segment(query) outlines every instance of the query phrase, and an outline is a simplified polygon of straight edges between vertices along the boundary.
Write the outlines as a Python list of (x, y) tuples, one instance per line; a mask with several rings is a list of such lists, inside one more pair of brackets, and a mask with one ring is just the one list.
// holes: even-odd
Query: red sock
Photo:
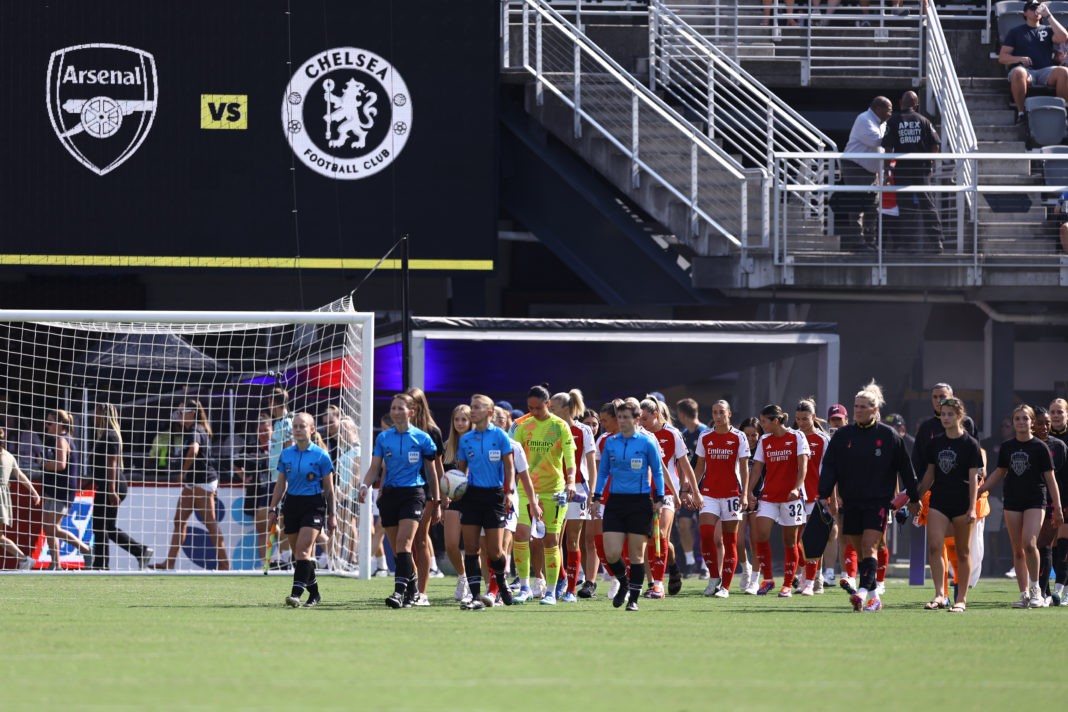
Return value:
[(877, 550), (877, 572), (876, 579), (879, 584), (885, 581), (887, 564), (889, 558), (888, 549), (884, 548)]
[(799, 541), (796, 548), (797, 554), (797, 559), (799, 566), (801, 562), (806, 562), (806, 558), (804, 552), (802, 544)]
[(601, 563), (607, 568), (607, 559), (605, 555), (603, 534), (594, 534), (594, 542), (595, 550)]
[(858, 557), (856, 549), (851, 545), (847, 545), (844, 552), (843, 563), (844, 570), (847, 576), (856, 580), (858, 573)]
[(810, 581), (815, 581), (818, 574), (819, 562), (818, 558), (806, 561), (805, 566), (805, 574), (806, 584)]
[(575, 593), (576, 589), (579, 570), (581, 562), (581, 551), (576, 550), (574, 551), (568, 551), (566, 566), (566, 574), (568, 582), (567, 591), (570, 593)]
[(715, 525), (703, 525), (699, 526), (702, 557), (711, 577), (718, 577), (719, 564), (715, 539)]
[(798, 563), (798, 558), (797, 545), (793, 546), (786, 546), (784, 554), (784, 572), (783, 587), (792, 587), (794, 578)]
[(490, 596), (496, 596), (499, 590), (497, 582), (495, 576), (491, 576), (487, 588), (487, 594)]
[[(732, 532), (724, 531), (722, 536), (724, 548), (724, 556), (721, 574), (721, 584), (724, 588), (729, 589), (732, 581), (736, 565), (737, 549), (737, 532)], [(705, 537), (702, 531), (702, 542)], [(713, 551), (716, 550), (713, 543)], [(713, 575), (711, 568), (710, 575)]]
[(757, 555), (758, 563), (758, 567), (762, 575), (764, 581), (773, 580), (772, 561), (772, 555), (770, 541), (754, 542), (754, 547)]
[(657, 582), (662, 582), (666, 568), (667, 554), (666, 538), (661, 538), (660, 554), (658, 557), (655, 552), (655, 544), (649, 544), (648, 546), (647, 557), (650, 553), (650, 566), (649, 570), (652, 581)]

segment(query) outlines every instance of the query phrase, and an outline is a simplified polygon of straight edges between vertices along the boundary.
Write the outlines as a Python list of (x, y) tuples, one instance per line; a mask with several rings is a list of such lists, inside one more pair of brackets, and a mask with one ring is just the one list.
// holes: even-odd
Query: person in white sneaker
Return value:
[(927, 492), (931, 492), (930, 507), (927, 520), (928, 556), (936, 598), (924, 607), (929, 609), (934, 608), (946, 598), (944, 583), (943, 549), (947, 535), (951, 532), (956, 542), (957, 563), (955, 572), (959, 585), (950, 612), (959, 613), (965, 611), (971, 571), (971, 531), (977, 518), (976, 507), (978, 496), (978, 474), (983, 465), (981, 450), (978, 441), (963, 430), (963, 419), (966, 414), (962, 400), (950, 396), (941, 401), (940, 418), (944, 432), (928, 442), (924, 459), (927, 465), (918, 491), (921, 497)]
[(875, 590), (878, 564), (877, 549), (882, 540), (893, 499), (899, 484), (908, 494), (910, 512), (914, 515), (920, 510), (916, 477), (902, 438), (895, 429), (880, 421), (879, 410), (885, 404), (881, 387), (872, 381), (855, 395), (853, 408), (854, 422), (835, 431), (825, 454), (819, 484), (820, 501), (826, 506), (836, 487), (841, 501), (842, 533), (856, 550), (859, 558), (859, 586), (849, 597), (854, 611), (878, 611), (882, 605), (878, 595), (867, 602), (867, 594)]
[[(728, 401), (720, 400), (712, 404), (713, 427), (704, 431), (697, 441), (695, 479), (701, 483), (700, 494), (703, 498), (699, 519), (699, 526), (702, 555), (709, 574), (709, 582), (704, 592), (704, 596), (728, 597), (737, 561), (739, 525), (748, 506), (749, 476), (749, 443), (744, 433), (732, 427), (730, 421), (732, 413)], [(716, 537), (717, 525), (722, 526), (723, 552), (722, 568), (719, 564)], [(746, 588), (749, 576), (743, 576), (742, 589)]]
[[(1039, 585), (1039, 560), (1037, 538), (1042, 526), (1047, 501), (1060, 502), (1060, 494), (1053, 470), (1053, 461), (1048, 447), (1032, 434), (1035, 414), (1030, 406), (1022, 404), (1013, 409), (1012, 420), (1015, 437), (1003, 443), (998, 454), (997, 468), (979, 488), (979, 493), (990, 491), (1004, 479), (1004, 516), (1013, 549), (1014, 566), (1022, 598), (1013, 607), (1026, 607), (1021, 605), (1026, 596), (1028, 607), (1044, 607)], [(1061, 507), (1054, 507), (1053, 512), (1054, 524), (1059, 527), (1065, 522)]]
[(32, 557), (27, 556), (6, 533), (6, 528), (13, 525), (13, 509), (10, 488), (12, 477), (21, 483), (30, 493), (34, 507), (41, 505), (41, 497), (29, 478), (23, 473), (11, 452), (6, 449), (6, 433), (4, 428), (0, 427), (0, 544), (9, 555), (18, 560), (20, 569), (31, 569), (35, 563)]

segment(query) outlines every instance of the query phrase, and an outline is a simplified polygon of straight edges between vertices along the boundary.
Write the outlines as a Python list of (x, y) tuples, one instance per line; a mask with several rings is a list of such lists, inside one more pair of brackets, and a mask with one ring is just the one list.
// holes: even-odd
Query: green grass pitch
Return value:
[(0, 710), (419, 710), (648, 710), (909, 710), (1014, 710), (1065, 704), (1068, 609), (1011, 610), (1017, 594), (1014, 581), (985, 579), (973, 593), (965, 615), (920, 610), (932, 591), (891, 580), (883, 612), (856, 614), (838, 589), (818, 597), (783, 599), (736, 595), (725, 601), (701, 596), (704, 582), (688, 579), (680, 596), (641, 602), (638, 614), (613, 609), (602, 591), (598, 599), (550, 608), (536, 604), (463, 613), (452, 601), (454, 578), (431, 582), (432, 608), (393, 611), (382, 605), (392, 579), (368, 582), (328, 577), (320, 580), (325, 603), (317, 609), (284, 608), (289, 580), (281, 576), (88, 576), (65, 574), (1, 576)]

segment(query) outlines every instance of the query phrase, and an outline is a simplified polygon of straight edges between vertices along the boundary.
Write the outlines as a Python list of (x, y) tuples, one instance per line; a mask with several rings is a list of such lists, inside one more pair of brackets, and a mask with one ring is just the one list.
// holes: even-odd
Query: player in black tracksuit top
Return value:
[(867, 593), (875, 590), (877, 566), (876, 552), (883, 535), (892, 500), (897, 490), (898, 480), (910, 498), (910, 510), (915, 514), (918, 510), (917, 480), (903, 440), (892, 427), (879, 421), (877, 405), (881, 405), (881, 394), (866, 390), (857, 395), (854, 406), (854, 424), (839, 429), (834, 433), (824, 456), (819, 483), (819, 499), (825, 504), (837, 486), (838, 495), (842, 502), (842, 532), (861, 556), (857, 594), (850, 599), (857, 611), (864, 605)]

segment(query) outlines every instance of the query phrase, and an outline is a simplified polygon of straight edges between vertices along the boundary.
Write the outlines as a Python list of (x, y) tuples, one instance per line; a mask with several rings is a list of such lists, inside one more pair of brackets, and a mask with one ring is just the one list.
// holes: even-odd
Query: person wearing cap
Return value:
[(848, 412), (844, 405), (840, 404), (834, 404), (828, 409), (827, 420), (830, 434), (833, 434), (838, 429), (848, 425)]
[[(1015, 124), (1025, 120), (1025, 101), (1029, 86), (1035, 84), (1052, 88), (1058, 97), (1068, 100), (1068, 68), (1054, 64), (1054, 45), (1068, 41), (1068, 32), (1049, 10), (1047, 4), (1029, 0), (1024, 5), (1022, 12), (1026, 23), (1013, 28), (1007, 34), (1000, 49), (998, 60), (1000, 64), (1011, 66), (1008, 77), (1013, 98), (1017, 111)], [(1048, 18), (1048, 25), (1041, 24), (1042, 18)]]
[(892, 413), (884, 418), (884, 422), (895, 429), (905, 442), (906, 448), (910, 454), (914, 450), (915, 438), (907, 432), (906, 422), (902, 415), (897, 413)]

